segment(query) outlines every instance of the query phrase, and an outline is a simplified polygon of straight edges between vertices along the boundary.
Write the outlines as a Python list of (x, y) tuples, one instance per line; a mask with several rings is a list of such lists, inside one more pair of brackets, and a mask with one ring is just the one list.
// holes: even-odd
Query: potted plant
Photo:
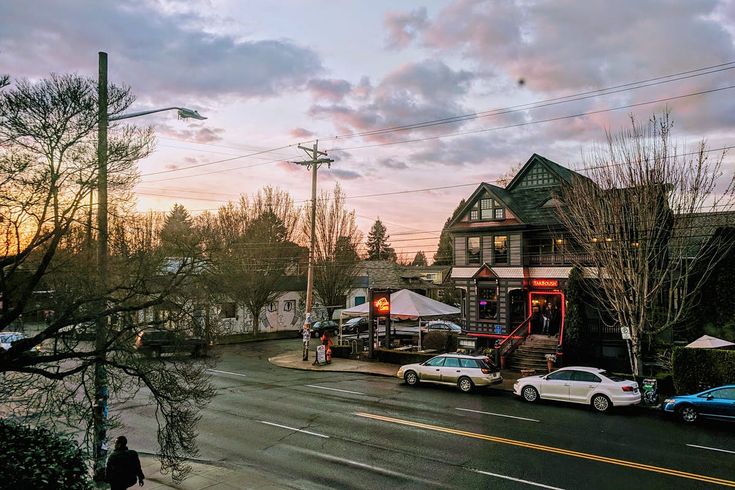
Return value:
[(554, 365), (556, 361), (556, 354), (547, 354), (546, 353), (545, 358), (547, 362), (547, 368), (549, 373), (551, 373), (554, 368)]

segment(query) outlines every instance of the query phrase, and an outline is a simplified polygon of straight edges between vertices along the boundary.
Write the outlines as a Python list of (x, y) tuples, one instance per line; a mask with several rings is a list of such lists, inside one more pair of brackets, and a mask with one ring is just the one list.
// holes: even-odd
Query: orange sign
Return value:
[(531, 279), (531, 287), (544, 288), (556, 288), (559, 284), (559, 280), (547, 279)]
[(390, 292), (386, 291), (382, 291), (378, 292), (374, 291), (373, 293), (372, 312), (373, 317), (390, 317)]

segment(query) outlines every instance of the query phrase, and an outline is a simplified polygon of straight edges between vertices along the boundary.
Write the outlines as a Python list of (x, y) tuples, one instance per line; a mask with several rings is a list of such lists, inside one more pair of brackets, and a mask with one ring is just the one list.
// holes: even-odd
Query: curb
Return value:
[[(310, 364), (308, 366), (303, 366), (279, 364), (274, 362), (275, 357), (268, 358), (268, 362), (275, 366), (288, 369), (307, 371), (315, 371), (327, 373), (349, 373), (370, 375), (388, 377), (395, 377), (395, 374), (388, 374), (370, 371), (363, 371), (351, 369), (319, 369), (318, 367), (314, 367)], [(399, 370), (396, 367), (396, 372)]]

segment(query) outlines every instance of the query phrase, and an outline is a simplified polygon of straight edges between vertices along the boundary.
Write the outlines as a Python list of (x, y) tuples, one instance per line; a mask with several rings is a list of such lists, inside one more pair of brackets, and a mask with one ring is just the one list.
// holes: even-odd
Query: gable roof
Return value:
[[(465, 205), (450, 223), (449, 228), (453, 227), (462, 220), (484, 192), (488, 192), (498, 198), (524, 225), (558, 225), (555, 206), (546, 205), (554, 196), (554, 190), (562, 183), (570, 184), (576, 179), (589, 179), (546, 158), (534, 153), (505, 188), (482, 182), (468, 199)], [(538, 164), (542, 166), (558, 180), (559, 184), (536, 187), (522, 187), (518, 185), (533, 166)]]

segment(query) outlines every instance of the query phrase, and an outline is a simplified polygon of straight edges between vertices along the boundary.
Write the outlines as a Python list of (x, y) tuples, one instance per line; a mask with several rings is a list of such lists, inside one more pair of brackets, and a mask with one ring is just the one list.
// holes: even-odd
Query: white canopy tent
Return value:
[[(408, 320), (419, 320), (419, 325), (422, 319), (429, 319), (460, 314), (460, 309), (421, 295), (410, 290), (402, 289), (391, 294), (391, 319)], [(363, 303), (363, 304), (347, 309), (342, 310), (340, 314), (340, 339), (342, 332), (342, 319), (346, 317), (367, 317), (369, 312), (369, 303)], [(419, 329), (419, 346), (421, 342), (421, 334)]]
[(735, 348), (735, 343), (707, 335), (704, 335), (698, 339), (685, 346), (689, 348), (722, 349), (730, 349)]

